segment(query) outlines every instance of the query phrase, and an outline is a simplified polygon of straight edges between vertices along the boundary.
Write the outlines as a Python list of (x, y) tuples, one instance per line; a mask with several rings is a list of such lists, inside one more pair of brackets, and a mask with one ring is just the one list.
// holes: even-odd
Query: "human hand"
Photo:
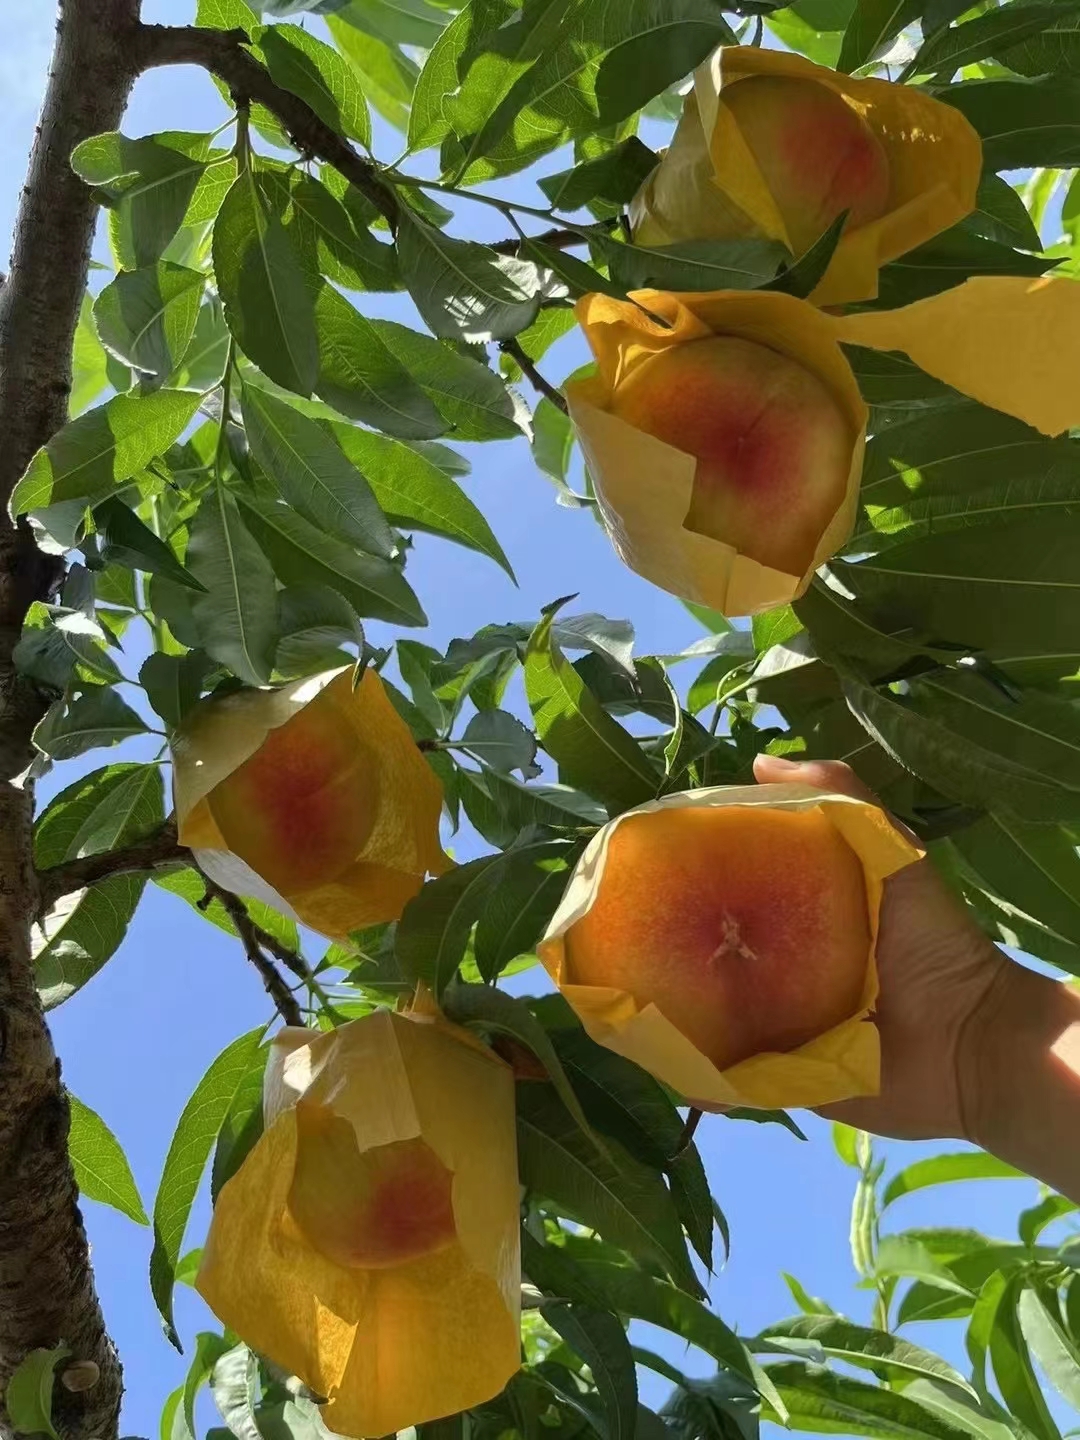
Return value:
[[(982, 932), (927, 858), (895, 873), (884, 882), (877, 949), (880, 991), (874, 1012), (882, 1047), (881, 1094), (824, 1107), (822, 1114), (883, 1136), (907, 1139), (954, 1137), (972, 1139), (983, 1130), (979, 1114), (984, 1100), (980, 1066), (992, 1017), (999, 1011), (998, 992), (1007, 987), (1011, 972), (1019, 970)], [(801, 783), (879, 804), (846, 763), (831, 761), (797, 762), (759, 754), (753, 770), (760, 783)]]

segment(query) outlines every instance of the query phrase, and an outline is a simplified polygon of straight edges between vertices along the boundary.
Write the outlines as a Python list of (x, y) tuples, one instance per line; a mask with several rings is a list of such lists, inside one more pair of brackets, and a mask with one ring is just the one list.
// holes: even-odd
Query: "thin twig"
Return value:
[(221, 886), (200, 870), (208, 900), (217, 899), (226, 911), (239, 936), (247, 957), (257, 971), (281, 1018), (290, 1026), (303, 1027), (303, 1014), (297, 1001), (284, 978), (263, 949), (273, 949), (281, 959), (279, 944), (253, 921), (243, 900), (234, 893)]
[[(588, 237), (579, 231), (562, 228), (554, 228), (527, 238), (536, 243), (560, 250), (588, 243)], [(519, 235), (505, 240), (493, 243), (487, 247), (499, 254), (514, 256), (520, 251), (523, 241)], [(613, 226), (617, 221), (610, 221), (608, 225)]]
[(38, 917), (47, 914), (61, 897), (117, 875), (155, 870), (180, 862), (191, 862), (190, 850), (178, 843), (175, 818), (170, 816), (158, 830), (127, 847), (82, 857), (41, 871), (38, 875)]
[(511, 338), (500, 342), (499, 347), (502, 352), (510, 356), (518, 365), (535, 389), (545, 397), (565, 415), (568, 411), (567, 402), (561, 393), (547, 381), (516, 339)]

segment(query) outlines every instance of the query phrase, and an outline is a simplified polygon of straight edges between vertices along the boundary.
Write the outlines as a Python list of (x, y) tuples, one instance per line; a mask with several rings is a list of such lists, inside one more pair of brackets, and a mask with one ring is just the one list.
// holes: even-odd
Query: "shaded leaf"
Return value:
[(269, 681), (277, 634), (277, 604), (273, 573), (261, 547), (246, 528), (233, 498), (219, 482), (205, 495), (193, 521), (186, 559), (191, 574), (203, 585), (205, 593), (192, 599), (191, 612), (202, 649), (247, 684), (260, 685)]

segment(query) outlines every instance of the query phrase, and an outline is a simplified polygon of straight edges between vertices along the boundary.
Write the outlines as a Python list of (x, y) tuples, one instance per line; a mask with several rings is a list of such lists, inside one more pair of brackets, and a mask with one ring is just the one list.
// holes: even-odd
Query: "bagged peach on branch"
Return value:
[(264, 1083), (264, 1134), (219, 1195), (196, 1286), (218, 1316), (249, 1344), (327, 1399), (322, 1413), (331, 1431), (350, 1436), (381, 1436), (480, 1404), (496, 1395), (519, 1367), (519, 1209), (512, 1070), (485, 1046), (435, 1013), (379, 1011), (325, 1034), (288, 1027), (274, 1040)]
[(841, 304), (876, 297), (879, 268), (951, 226), (974, 210), (983, 157), (979, 137), (961, 112), (913, 87), (882, 80), (853, 78), (790, 53), (745, 46), (719, 48), (696, 72), (673, 143), (630, 205), (634, 239), (639, 245), (662, 246), (683, 241), (762, 237), (781, 241), (795, 256), (805, 252), (844, 211), (848, 216), (839, 244), (811, 298), (819, 305)]
[(717, 788), (676, 793), (627, 812), (601, 829), (588, 845), (537, 952), (592, 1038), (637, 1063), (701, 1108), (814, 1106), (878, 1091), (879, 1045), (871, 1014), (878, 987), (874, 953), (883, 880), (922, 853), (872, 804), (794, 784)]
[(566, 398), (609, 536), (628, 566), (671, 593), (730, 615), (753, 614), (802, 595), (816, 569), (845, 545), (857, 512), (867, 410), (841, 342), (907, 353), (923, 370), (974, 398), (1053, 435), (1080, 421), (1080, 284), (1071, 279), (982, 276), (897, 310), (833, 316), (796, 297), (765, 290), (672, 293), (652, 290), (634, 291), (625, 302), (595, 293), (578, 302), (577, 314), (596, 358), (596, 374), (567, 383)]
[(262, 898), (316, 930), (339, 939), (355, 929), (397, 919), (428, 873), (440, 873), (448, 863), (438, 841), (442, 788), (389, 699), (378, 675), (368, 668), (355, 684), (352, 666), (270, 689), (249, 689), (202, 702), (173, 740), (174, 787), (179, 837), (210, 876), (228, 888)]

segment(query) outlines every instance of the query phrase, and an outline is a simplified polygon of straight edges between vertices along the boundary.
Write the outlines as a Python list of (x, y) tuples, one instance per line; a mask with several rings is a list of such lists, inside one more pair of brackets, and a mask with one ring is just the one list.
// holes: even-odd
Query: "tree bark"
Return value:
[[(122, 1387), (121, 1368), (98, 1305), (67, 1147), (69, 1113), (56, 1057), (35, 988), (29, 935), (36, 899), (32, 857), (33, 795), (25, 773), (33, 755), (32, 733), (47, 700), (13, 670), (12, 657), (29, 603), (51, 596), (60, 580), (59, 564), (36, 549), (28, 525), (13, 523), (6, 510), (11, 490), (35, 452), (66, 422), (73, 337), (84, 290), (97, 207), (91, 192), (71, 171), (68, 157), (80, 140), (118, 127), (135, 74), (134, 53), (140, 0), (60, 0), (57, 36), (48, 86), (20, 205), (9, 273), (0, 293), (0, 692), (0, 1389), (30, 1349), (66, 1342), (74, 1360), (95, 1362), (101, 1378), (81, 1394), (56, 1386), (53, 1419), (65, 1440), (108, 1440), (117, 1434)], [(11, 1434), (10, 1420), (0, 1404), (0, 1433)]]

